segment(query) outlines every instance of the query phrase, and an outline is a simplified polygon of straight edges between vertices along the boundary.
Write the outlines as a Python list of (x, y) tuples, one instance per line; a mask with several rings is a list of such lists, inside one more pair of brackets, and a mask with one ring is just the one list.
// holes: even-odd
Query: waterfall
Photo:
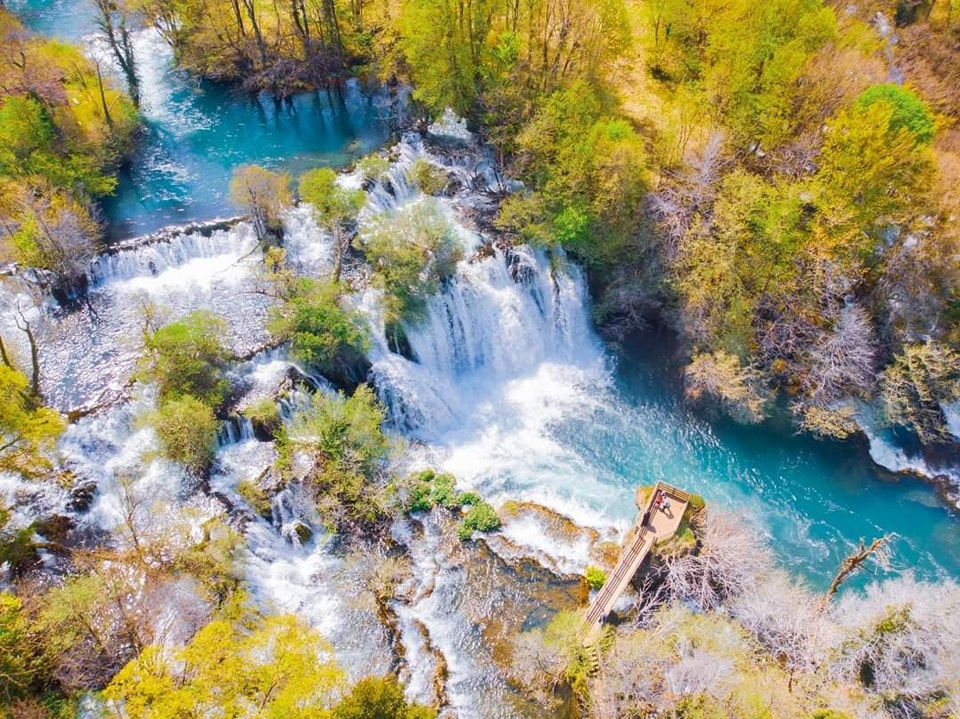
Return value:
[[(572, 265), (553, 268), (545, 252), (522, 247), (507, 251), (498, 249), (484, 259), (461, 263), (456, 277), (438, 294), (429, 299), (426, 317), (422, 323), (403, 325), (414, 357), (412, 361), (392, 352), (383, 333), (381, 320), (375, 315), (370, 318), (375, 328), (375, 348), (372, 354), (373, 372), (381, 396), (396, 425), (424, 437), (436, 437), (452, 426), (463, 422), (478, 400), (477, 391), (521, 377), (548, 362), (586, 366), (602, 363), (602, 352), (590, 329), (585, 285), (580, 271)], [(375, 298), (368, 298), (364, 305), (369, 313)], [(556, 264), (565, 265), (562, 256)]]

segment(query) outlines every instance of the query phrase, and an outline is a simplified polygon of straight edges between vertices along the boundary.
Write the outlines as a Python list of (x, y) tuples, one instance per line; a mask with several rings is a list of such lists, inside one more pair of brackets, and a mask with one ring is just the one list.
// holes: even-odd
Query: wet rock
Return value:
[(69, 504), (72, 509), (79, 513), (83, 513), (89, 510), (93, 502), (97, 489), (97, 483), (92, 480), (87, 480), (79, 483), (71, 489)]
[(305, 523), (297, 521), (294, 526), (294, 533), (301, 545), (308, 543), (314, 535), (313, 530)]

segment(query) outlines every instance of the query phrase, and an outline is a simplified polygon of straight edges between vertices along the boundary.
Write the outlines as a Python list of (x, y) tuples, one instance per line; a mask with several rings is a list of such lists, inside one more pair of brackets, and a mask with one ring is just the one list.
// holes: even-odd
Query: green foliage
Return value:
[(429, 510), (435, 506), (452, 509), (471, 502), (464, 502), (465, 495), (460, 495), (455, 488), (455, 479), (454, 475), (443, 473), (437, 474), (430, 468), (419, 473), (411, 478), (407, 511), (412, 512)]
[(50, 462), (44, 454), (52, 448), (55, 441), (64, 428), (64, 423), (59, 414), (51, 409), (41, 406), (30, 390), (28, 379), (23, 374), (8, 366), (0, 364), (0, 470), (15, 471), (37, 476), (50, 468)]
[(304, 173), (299, 180), (299, 192), (302, 200), (312, 205), (319, 224), (328, 228), (353, 218), (362, 206), (366, 194), (361, 190), (345, 190), (336, 183), (337, 175), (335, 171), (329, 168), (318, 168)]
[(920, 98), (912, 90), (895, 84), (885, 83), (871, 86), (858, 97), (855, 104), (856, 110), (864, 110), (877, 103), (887, 104), (892, 110), (889, 125), (890, 131), (895, 133), (902, 129), (908, 130), (914, 137), (917, 143), (928, 144), (933, 140), (935, 132), (935, 124), (928, 109)]
[(236, 491), (250, 506), (258, 515), (267, 519), (271, 519), (271, 502), (265, 491), (260, 488), (255, 481), (247, 480), (242, 480), (237, 483)]
[(377, 217), (361, 234), (362, 242), (360, 246), (375, 269), (374, 283), (385, 291), (384, 305), (387, 325), (406, 321), (415, 321), (422, 317), (426, 307), (426, 299), (437, 291), (439, 283), (453, 276), (458, 262), (462, 256), (462, 250), (454, 231), (434, 200), (426, 199), (400, 209), (396, 214)]
[(291, 179), (286, 173), (277, 173), (255, 165), (244, 165), (236, 168), (231, 179), (229, 191), (232, 201), (251, 214), (256, 234), (259, 240), (264, 240), (270, 235), (279, 236), (281, 229), (280, 211), (291, 203), (292, 199), (289, 187)]
[(62, 278), (72, 278), (82, 273), (101, 235), (92, 211), (92, 199), (114, 192), (117, 180), (109, 173), (130, 149), (138, 121), (135, 106), (125, 94), (103, 83), (93, 64), (76, 49), (63, 43), (41, 39), (30, 35), (6, 9), (0, 7), (0, 41), (5, 57), (0, 73), (0, 257), (11, 257), (22, 263), (50, 270)]
[(482, 501), (469, 507), (457, 528), (458, 537), (463, 541), (469, 540), (475, 531), (486, 532), (493, 531), (501, 526), (501, 521), (493, 507), (484, 501)]
[(885, 101), (877, 101), (866, 104), (860, 104), (840, 113), (829, 125), (819, 160), (817, 207), (821, 214), (817, 240), (820, 247), (841, 258), (864, 258), (877, 250), (879, 233), (889, 226), (908, 224), (925, 206), (934, 171), (932, 155), (928, 146), (918, 142), (911, 130), (894, 122), (895, 106)]
[(317, 393), (312, 396), (309, 406), (297, 413), (292, 420), (289, 432), (290, 440), (299, 446), (315, 451), (324, 461), (346, 466), (368, 478), (373, 478), (382, 461), (387, 457), (391, 444), (381, 428), (386, 414), (369, 386), (361, 384), (349, 398), (340, 393), (333, 395)]
[(275, 438), (282, 427), (282, 420), (277, 402), (272, 397), (265, 397), (247, 408), (243, 413), (250, 420), (256, 435), (262, 438)]
[(691, 104), (702, 101), (714, 118), (720, 117), (741, 145), (759, 141), (768, 149), (788, 139), (794, 129), (795, 113), (804, 89), (799, 80), (819, 49), (837, 38), (837, 23), (833, 10), (816, 1), (794, 0), (775, 0), (758, 5), (748, 2), (663, 0), (655, 4), (650, 15), (653, 25), (652, 69), (657, 77), (691, 90), (697, 99), (686, 100)]
[(5, 591), (0, 593), (0, 706), (8, 704), (14, 699), (27, 697), (38, 689), (35, 684), (48, 669), (36, 633), (23, 607), (22, 601), (15, 595)]
[(251, 707), (258, 707), (257, 716), (276, 719), (293, 716), (327, 717), (326, 708), (344, 683), (343, 673), (330, 657), (332, 649), (319, 634), (291, 615), (262, 617), (241, 606), (208, 623), (182, 650), (172, 652), (159, 645), (150, 645), (115, 676), (103, 693), (104, 699), (122, 708), (123, 716), (133, 719), (160, 719), (221, 713), (231, 716), (248, 716)]
[(810, 719), (854, 719), (851, 715), (845, 712), (827, 708), (819, 709), (815, 711), (810, 715)]
[(332, 710), (332, 719), (430, 719), (437, 716), (435, 712), (421, 705), (409, 704), (405, 699), (403, 689), (393, 676), (387, 677), (369, 677), (359, 680)]
[(357, 166), (365, 179), (372, 181), (380, 180), (388, 171), (390, 167), (390, 162), (378, 153), (373, 153), (363, 157), (359, 162)]
[(550, 95), (517, 138), (524, 178), (535, 190), (534, 195), (506, 203), (498, 220), (499, 226), (517, 233), (529, 241), (559, 242), (588, 262), (601, 266), (611, 266), (617, 261), (639, 225), (641, 201), (646, 190), (644, 175), (646, 155), (641, 139), (626, 121), (606, 115), (600, 97), (586, 84), (580, 83)]
[(217, 407), (222, 403), (229, 384), (221, 375), (226, 361), (226, 350), (223, 343), (227, 325), (223, 319), (207, 311), (199, 310), (187, 315), (177, 322), (165, 326), (148, 335), (145, 339), (145, 351), (140, 364), (140, 379), (158, 383), (161, 402), (188, 395), (212, 407)]
[(385, 490), (379, 482), (382, 465), (391, 448), (391, 443), (382, 430), (384, 411), (367, 385), (360, 385), (349, 399), (340, 393), (329, 396), (318, 393), (312, 397), (310, 406), (294, 415), (287, 438), (295, 449), (311, 456), (315, 465), (309, 478), (316, 493), (318, 511), (332, 530), (364, 532), (387, 517)]
[(336, 283), (308, 278), (291, 279), (281, 291), (284, 303), (272, 311), (268, 327), (276, 338), (290, 341), (292, 354), (295, 359), (321, 372), (341, 374), (355, 362), (368, 347), (365, 322), (357, 312), (344, 309), (339, 304), (340, 289)]
[(424, 194), (431, 195), (441, 195), (445, 191), (448, 181), (445, 173), (443, 169), (436, 166), (422, 158), (418, 158), (408, 170), (408, 177)]
[(584, 578), (587, 585), (590, 589), (597, 590), (601, 588), (605, 583), (607, 579), (607, 576), (603, 569), (592, 565), (589, 565), (585, 571)]
[(192, 472), (202, 473), (208, 469), (214, 459), (217, 439), (218, 422), (211, 408), (191, 395), (182, 395), (170, 399), (162, 403), (159, 409), (148, 418), (156, 432), (163, 452), (166, 457), (181, 463)]

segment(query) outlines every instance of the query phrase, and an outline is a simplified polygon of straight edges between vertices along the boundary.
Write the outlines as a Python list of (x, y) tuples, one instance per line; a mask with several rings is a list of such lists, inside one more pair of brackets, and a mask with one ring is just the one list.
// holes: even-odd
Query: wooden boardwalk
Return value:
[[(587, 632), (599, 626), (612, 609), (650, 551), (657, 543), (673, 537), (679, 527), (689, 501), (689, 493), (661, 482), (657, 482), (644, 507), (640, 508), (634, 537), (622, 551), (616, 567), (596, 596), (587, 613), (584, 628)], [(654, 508), (653, 503), (660, 494), (670, 503), (666, 510)]]

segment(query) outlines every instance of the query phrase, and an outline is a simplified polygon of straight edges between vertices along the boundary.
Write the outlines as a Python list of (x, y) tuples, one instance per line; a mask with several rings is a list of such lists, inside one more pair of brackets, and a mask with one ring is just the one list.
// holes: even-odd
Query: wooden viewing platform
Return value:
[[(637, 518), (636, 532), (632, 540), (622, 551), (616, 566), (594, 599), (586, 615), (584, 630), (591, 631), (600, 625), (628, 585), (651, 549), (658, 543), (673, 537), (679, 527), (689, 502), (690, 494), (658, 480)], [(665, 511), (654, 507), (654, 502), (661, 495), (669, 502), (669, 508)]]

